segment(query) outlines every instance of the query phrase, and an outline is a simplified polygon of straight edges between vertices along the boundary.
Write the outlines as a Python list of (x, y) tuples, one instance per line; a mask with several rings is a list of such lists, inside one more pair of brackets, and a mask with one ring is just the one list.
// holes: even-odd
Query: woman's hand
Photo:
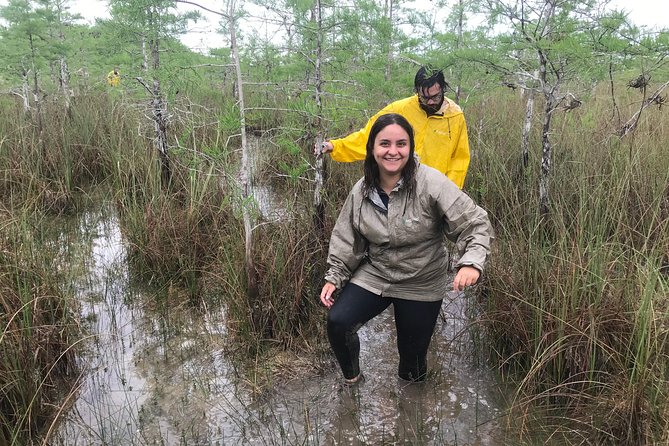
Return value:
[(335, 285), (327, 281), (323, 287), (320, 295), (320, 299), (324, 306), (325, 306), (329, 309), (334, 303), (333, 294), (336, 289)]
[(457, 273), (453, 282), (453, 287), (454, 291), (462, 291), (468, 286), (474, 285), (478, 280), (480, 276), (480, 271), (474, 267), (465, 265), (465, 266), (460, 267)]

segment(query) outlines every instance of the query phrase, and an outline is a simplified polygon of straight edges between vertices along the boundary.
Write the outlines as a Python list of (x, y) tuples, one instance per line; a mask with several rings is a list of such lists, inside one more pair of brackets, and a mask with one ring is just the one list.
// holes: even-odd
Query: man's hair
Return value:
[(415, 189), (415, 177), (418, 166), (417, 160), (414, 155), (415, 151), (415, 141), (413, 128), (409, 122), (401, 115), (394, 113), (390, 113), (379, 116), (372, 126), (369, 135), (366, 145), (366, 157), (364, 163), (364, 173), (363, 192), (367, 195), (373, 187), (379, 187), (379, 168), (374, 156), (373, 152), (375, 140), (378, 134), (386, 127), (393, 124), (397, 124), (405, 130), (409, 137), (409, 144), (410, 150), (407, 162), (402, 171), (402, 176), (405, 186), (408, 190), (409, 196)]
[(417, 71), (414, 82), (415, 91), (418, 93), (433, 86), (435, 83), (440, 85), (443, 91), (448, 87), (444, 77), (443, 71), (434, 68), (430, 66), (423, 66)]

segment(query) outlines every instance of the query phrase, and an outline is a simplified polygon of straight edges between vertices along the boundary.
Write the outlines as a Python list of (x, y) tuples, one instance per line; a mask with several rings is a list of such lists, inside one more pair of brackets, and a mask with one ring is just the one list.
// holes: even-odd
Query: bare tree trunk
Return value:
[[(69, 117), (71, 110), (71, 104), (72, 92), (70, 88), (70, 75), (66, 57), (63, 55), (60, 59), (60, 66), (59, 81), (60, 89), (63, 95), (64, 103), (66, 111)], [(61, 43), (65, 44), (65, 35), (63, 31), (62, 14), (62, 3), (56, 3), (57, 11), (57, 16), (59, 31), (59, 39)]]
[(552, 145), (550, 139), (550, 130), (552, 114), (557, 104), (556, 95), (556, 91), (557, 87), (551, 88), (547, 82), (547, 68), (548, 62), (544, 54), (540, 50), (539, 54), (540, 64), (540, 76), (542, 89), (545, 99), (545, 103), (542, 130), (542, 153), (539, 192), (540, 204), (539, 202), (541, 215), (547, 215), (550, 210), (550, 197), (549, 193), (550, 179), (552, 164)]
[[(460, 49), (462, 47), (463, 37), (464, 6), (463, 0), (458, 0), (458, 11), (457, 34), (457, 38), (456, 49)], [(458, 73), (458, 83), (455, 89), (455, 97), (454, 99), (456, 103), (460, 103), (461, 88), (460, 81), (460, 76)]]
[(23, 109), (25, 114), (30, 113), (31, 109), (30, 102), (29, 72), (30, 71), (22, 67), (22, 91)]
[(155, 135), (154, 146), (158, 152), (161, 164), (161, 176), (164, 187), (168, 184), (171, 179), (171, 171), (166, 131), (167, 127), (167, 105), (162, 96), (161, 87), (160, 82), (155, 71), (160, 68), (159, 45), (159, 41), (157, 37), (149, 42), (151, 50), (152, 59), (154, 74), (152, 93), (152, 114), (154, 122)]
[(35, 120), (38, 130), (38, 144), (42, 146), (42, 151), (45, 153), (46, 149), (43, 138), (43, 126), (41, 104), (40, 92), (38, 80), (38, 75), (35, 63), (36, 56), (35, 51), (33, 36), (31, 33), (29, 39), (31, 51), (31, 57), (33, 80), (33, 98), (35, 109), (34, 108), (35, 116)]
[(70, 113), (72, 91), (70, 89), (70, 82), (69, 84), (70, 76), (69, 71), (66, 59), (64, 57), (60, 59), (60, 74), (59, 78), (60, 84), (60, 88), (63, 95), (65, 108), (68, 114)]
[(146, 36), (143, 34), (141, 37), (141, 41), (142, 53), (143, 59), (141, 67), (144, 72), (148, 72), (148, 53), (147, 49)]
[[(551, 87), (548, 81), (548, 74), (549, 62), (546, 55), (543, 50), (538, 49), (539, 67), (539, 77), (542, 90), (545, 100), (545, 104), (542, 129), (542, 153), (539, 192), (539, 200), (540, 214), (544, 216), (550, 212), (550, 178), (552, 167), (552, 144), (550, 138), (550, 130), (552, 114), (559, 102), (557, 98), (559, 87), (561, 81), (559, 72), (554, 73), (557, 77)], [(552, 26), (552, 18), (555, 10), (556, 4), (553, 0), (545, 0), (547, 9), (544, 29), (541, 34), (546, 36), (550, 35)]]
[(550, 197), (549, 192), (551, 168), (552, 168), (552, 145), (550, 139), (550, 129), (552, 114), (551, 108), (555, 107), (550, 100), (546, 102), (544, 113), (542, 132), (542, 148), (541, 173), (539, 189), (540, 197), (540, 213), (544, 215), (548, 214), (550, 210)]
[[(244, 203), (248, 203), (248, 198), (253, 195), (253, 181), (251, 173), (250, 158), (248, 151), (245, 122), (245, 108), (241, 67), (236, 37), (235, 20), (235, 0), (228, 0), (227, 18), (231, 41), (231, 48), (235, 66), (238, 102), (240, 111), (240, 121), (242, 152), (242, 162), (240, 176)], [(243, 210), (243, 219), (245, 234), (245, 254), (247, 278), (247, 297), (253, 313), (254, 321), (257, 321), (259, 292), (258, 288), (257, 277), (253, 255), (253, 224), (251, 212), (245, 204)]]
[(153, 116), (155, 133), (154, 146), (158, 152), (161, 164), (161, 176), (163, 185), (167, 185), (171, 179), (171, 171), (166, 131), (167, 127), (167, 107), (162, 98), (159, 79), (153, 79), (153, 86), (152, 112)]
[(620, 113), (615, 97), (614, 81), (613, 76), (613, 62), (611, 56), (609, 63), (609, 79), (610, 91), (612, 102), (612, 119), (615, 119), (617, 116), (618, 127), (621, 121)]
[[(322, 105), (322, 74), (321, 70), (322, 64), (322, 27), (321, 0), (316, 0), (315, 9), (315, 16), (317, 27), (315, 70), (316, 95), (315, 95), (317, 111), (315, 124), (316, 130), (316, 146), (320, 147), (323, 142)], [(324, 182), (327, 174), (326, 167), (324, 163), (324, 155), (319, 151), (316, 157), (315, 176), (314, 202), (315, 210), (315, 219), (316, 227), (320, 235), (324, 232), (325, 207), (322, 198), (322, 191)]]
[[(389, 25), (389, 35), (388, 40), (387, 57), (384, 75), (384, 79), (388, 81), (390, 80), (393, 57), (393, 5), (393, 0), (386, 0), (385, 7), (386, 11), (386, 15), (388, 19)], [(321, 27), (319, 22), (319, 32)]]
[(535, 89), (531, 87), (528, 91), (528, 95), (526, 103), (526, 111), (525, 115), (521, 141), (522, 165), (525, 170), (529, 166), (529, 158), (530, 136), (534, 111)]

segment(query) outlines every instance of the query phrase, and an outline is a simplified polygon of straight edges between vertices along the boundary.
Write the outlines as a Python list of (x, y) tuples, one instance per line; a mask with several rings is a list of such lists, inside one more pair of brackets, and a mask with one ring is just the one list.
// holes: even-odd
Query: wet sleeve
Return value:
[(460, 114), (458, 118), (462, 120), (457, 127), (460, 130), (458, 135), (456, 135), (456, 146), (451, 157), (446, 173), (447, 176), (461, 189), (463, 188), (465, 179), (470, 161), (470, 154), (467, 128), (465, 119), (463, 114)]
[(366, 253), (367, 247), (367, 241), (358, 231), (354, 222), (354, 198), (350, 193), (339, 215), (331, 236), (327, 261), (329, 268), (325, 276), (325, 280), (334, 284), (339, 289), (343, 288), (359, 265)]
[(455, 243), (460, 257), (455, 267), (467, 265), (473, 266), (482, 272), (489, 254), (491, 243), (494, 238), (493, 230), (486, 211), (475, 204), (471, 198), (452, 184), (445, 184), (438, 193), (436, 202), (445, 222), (445, 234), (449, 240)]

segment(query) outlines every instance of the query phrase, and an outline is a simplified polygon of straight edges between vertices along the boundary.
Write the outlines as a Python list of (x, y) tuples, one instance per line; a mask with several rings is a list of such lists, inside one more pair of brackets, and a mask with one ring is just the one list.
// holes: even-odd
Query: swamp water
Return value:
[(162, 309), (155, 307), (157, 299), (131, 284), (119, 223), (110, 212), (85, 213), (69, 231), (57, 237), (63, 253), (83, 258), (83, 267), (72, 285), (80, 297), (82, 317), (90, 326), (89, 352), (81, 358), (84, 373), (68, 412), (61, 414), (59, 427), (50, 445), (380, 445), (398, 444), (477, 445), (499, 444), (501, 429), (497, 422), (503, 413), (496, 405), (498, 392), (492, 372), (473, 365), (465, 296), (450, 295), (446, 300), (434, 335), (429, 360), (431, 373), (426, 383), (408, 384), (396, 378), (397, 356), (392, 315), (389, 310), (361, 329), (361, 366), (367, 379), (355, 389), (341, 389), (339, 371), (333, 368), (323, 376), (296, 376), (256, 400), (249, 388), (247, 379), (226, 358), (225, 314), (221, 310), (196, 311), (177, 303), (165, 302)]
[[(400, 444), (429, 445), (500, 445), (501, 429), (497, 422), (503, 414), (497, 403), (499, 392), (493, 372), (474, 366), (472, 342), (467, 329), (466, 297), (454, 294), (445, 299), (441, 317), (434, 334), (429, 360), (430, 376), (424, 384), (408, 384), (396, 378), (397, 356), (392, 312), (388, 310), (360, 330), (361, 347), (360, 360), (366, 380), (354, 389), (342, 389), (340, 373), (334, 367), (322, 376), (296, 376), (259, 397), (251, 392), (253, 377), (235, 367), (225, 354), (231, 347), (226, 336), (225, 311), (216, 309), (195, 310), (180, 300), (153, 296), (132, 283), (126, 259), (126, 251), (117, 219), (109, 210), (84, 214), (67, 234), (58, 238), (66, 251), (75, 246), (84, 253), (84, 269), (73, 285), (82, 304), (82, 318), (90, 323), (90, 352), (81, 359), (85, 372), (70, 411), (63, 416), (53, 445), (387, 445)], [(269, 186), (256, 185), (253, 190), (258, 212), (265, 224), (291, 217), (291, 212)], [(250, 137), (252, 171), (258, 171), (268, 147), (262, 138)]]

